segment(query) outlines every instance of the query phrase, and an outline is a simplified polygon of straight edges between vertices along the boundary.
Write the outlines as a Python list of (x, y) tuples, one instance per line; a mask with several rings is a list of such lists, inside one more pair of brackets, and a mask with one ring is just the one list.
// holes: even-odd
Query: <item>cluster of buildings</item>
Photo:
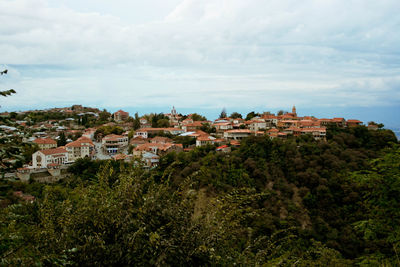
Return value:
[[(359, 120), (339, 118), (328, 119), (324, 118), (320, 119), (310, 116), (298, 116), (295, 106), (291, 112), (278, 115), (267, 113), (256, 116), (248, 120), (240, 118), (220, 118), (213, 121), (199, 121), (191, 114), (184, 116), (177, 113), (174, 106), (170, 113), (164, 114), (169, 119), (169, 127), (161, 128), (153, 128), (145, 117), (140, 118), (140, 128), (133, 131), (133, 124), (129, 123), (129, 113), (122, 110), (113, 113), (106, 126), (120, 126), (125, 131), (122, 135), (110, 134), (105, 136), (95, 135), (97, 128), (86, 128), (74, 122), (73, 114), (80, 116), (85, 114), (98, 117), (99, 109), (88, 110), (79, 105), (75, 105), (70, 108), (53, 109), (50, 111), (71, 114), (71, 118), (62, 120), (69, 122), (62, 124), (56, 120), (51, 120), (30, 126), (33, 130), (36, 126), (44, 131), (35, 131), (28, 141), (34, 142), (41, 149), (33, 154), (30, 168), (36, 169), (41, 168), (56, 168), (73, 162), (80, 158), (101, 159), (111, 159), (128, 161), (140, 159), (143, 165), (150, 168), (157, 165), (160, 157), (173, 151), (177, 152), (188, 151), (197, 146), (216, 145), (218, 151), (229, 152), (232, 146), (239, 146), (241, 140), (250, 136), (267, 136), (272, 139), (277, 138), (286, 138), (290, 136), (310, 135), (317, 140), (324, 140), (326, 136), (326, 130), (329, 125), (334, 125), (338, 127), (353, 127), (363, 124)], [(67, 144), (63, 146), (57, 146), (57, 139), (60, 132), (64, 132), (66, 136), (79, 135), (79, 138), (67, 139)], [(191, 145), (184, 145), (174, 142), (176, 136), (191, 138)], [(18, 121), (17, 125), (26, 126), (27, 121)], [(376, 129), (375, 125), (369, 125), (369, 129)], [(11, 127), (13, 131), (18, 128)]]

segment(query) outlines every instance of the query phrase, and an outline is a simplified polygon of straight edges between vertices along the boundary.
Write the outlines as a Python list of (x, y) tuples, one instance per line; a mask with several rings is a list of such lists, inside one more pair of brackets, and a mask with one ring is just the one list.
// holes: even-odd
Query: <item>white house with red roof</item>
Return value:
[(133, 151), (133, 155), (136, 156), (142, 156), (142, 154), (146, 152), (150, 152), (159, 155), (164, 155), (172, 151), (179, 152), (183, 151), (183, 147), (182, 144), (167, 143), (163, 144), (159, 143), (144, 143), (146, 144), (141, 144), (136, 147)]
[(197, 136), (196, 143), (197, 148), (198, 146), (202, 146), (210, 144), (213, 145), (215, 141), (216, 138), (209, 135), (202, 135), (198, 137)]
[(49, 164), (50, 165), (59, 164), (57, 165), (62, 165), (68, 162), (68, 153), (66, 149), (61, 147), (57, 148), (56, 148), (41, 150), (34, 153), (33, 152), (32, 159), (32, 166), (35, 168), (47, 168)]
[(256, 131), (260, 130), (265, 129), (268, 127), (270, 127), (270, 123), (267, 123), (264, 119), (260, 118), (258, 118), (246, 122), (246, 123), (251, 131)]
[(50, 138), (38, 138), (33, 141), (33, 142), (38, 145), (40, 149), (47, 149), (56, 148), (57, 146), (57, 142), (54, 140)]
[(227, 139), (240, 140), (244, 138), (248, 137), (252, 135), (254, 135), (254, 133), (248, 129), (232, 129), (234, 130), (229, 130), (224, 132), (224, 138)]
[(185, 132), (183, 129), (168, 127), (170, 128), (143, 128), (136, 131), (134, 136), (135, 138), (137, 137), (148, 138), (149, 134), (157, 134), (161, 132), (164, 133), (169, 133), (173, 135), (176, 135), (181, 134)]
[(229, 121), (218, 121), (213, 123), (213, 127), (215, 127), (217, 132), (222, 132), (233, 129), (233, 123)]
[(93, 143), (90, 138), (83, 136), (74, 141), (70, 143), (69, 143), (65, 146), (67, 151), (68, 151), (68, 158), (70, 162), (73, 162), (78, 159), (87, 157), (92, 158), (94, 154), (94, 149), (95, 147)]
[(120, 135), (111, 134), (106, 136), (102, 139), (102, 146), (103, 148), (108, 154), (113, 155), (121, 152), (121, 150), (128, 146), (129, 142), (128, 138), (129, 137)]

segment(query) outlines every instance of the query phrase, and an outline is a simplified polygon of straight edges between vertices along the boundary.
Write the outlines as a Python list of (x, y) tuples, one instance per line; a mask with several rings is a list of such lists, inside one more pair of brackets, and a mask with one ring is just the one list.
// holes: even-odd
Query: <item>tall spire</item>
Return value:
[(176, 115), (176, 111), (174, 105), (171, 111), (171, 114), (174, 115)]
[(296, 112), (296, 109), (295, 104), (292, 109), (292, 113), (294, 114), (298, 114)]

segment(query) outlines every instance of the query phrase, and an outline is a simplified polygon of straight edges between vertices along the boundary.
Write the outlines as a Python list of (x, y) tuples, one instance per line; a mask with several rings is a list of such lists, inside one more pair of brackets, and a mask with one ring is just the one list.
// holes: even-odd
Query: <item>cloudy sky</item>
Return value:
[(9, 68), (9, 74), (0, 78), (1, 89), (14, 88), (18, 93), (11, 97), (0, 99), (1, 111), (62, 106), (80, 104), (114, 110), (118, 108), (141, 112), (166, 111), (174, 104), (179, 111), (204, 111), (211, 116), (224, 107), (230, 112), (237, 111), (290, 109), (295, 103), (301, 115), (306, 112), (329, 117), (337, 115), (366, 119), (364, 114), (397, 126), (400, 107), (400, 2), (396, 0), (312, 0), (295, 1), (285, 0), (87, 0), (0, 0), (0, 68)]

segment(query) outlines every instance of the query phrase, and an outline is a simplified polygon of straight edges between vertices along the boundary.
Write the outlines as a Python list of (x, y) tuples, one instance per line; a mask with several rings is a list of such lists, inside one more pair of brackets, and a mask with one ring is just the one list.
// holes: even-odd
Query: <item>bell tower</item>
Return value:
[(297, 107), (293, 106), (292, 111), (292, 112), (296, 117), (297, 115), (296, 108)]

